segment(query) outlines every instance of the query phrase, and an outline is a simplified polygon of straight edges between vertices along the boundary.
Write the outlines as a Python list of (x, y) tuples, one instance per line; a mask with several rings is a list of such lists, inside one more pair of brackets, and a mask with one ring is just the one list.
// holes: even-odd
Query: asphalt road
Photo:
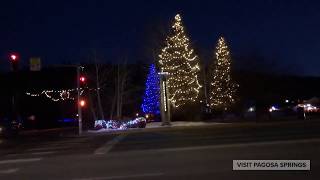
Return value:
[[(92, 180), (127, 179), (200, 179), (275, 179), (320, 179), (320, 121), (307, 121), (303, 122), (265, 123), (254, 124), (226, 124), (196, 127), (183, 127), (137, 130), (127, 132), (107, 133), (95, 135), (89, 134), (81, 137), (71, 136), (59, 136), (52, 134), (37, 134), (25, 136), (11, 140), (0, 140), (0, 179), (8, 180), (13, 179), (21, 180), (48, 179)], [(290, 159), (311, 160), (311, 171), (232, 171), (232, 160), (240, 160), (242, 159), (260, 160), (269, 159), (276, 159), (283, 160)]]

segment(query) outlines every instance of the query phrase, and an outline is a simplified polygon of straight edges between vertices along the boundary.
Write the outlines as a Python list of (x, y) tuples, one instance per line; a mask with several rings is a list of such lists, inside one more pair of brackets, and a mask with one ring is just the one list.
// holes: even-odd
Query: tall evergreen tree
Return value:
[(195, 55), (194, 50), (190, 47), (190, 43), (185, 33), (180, 14), (176, 14), (173, 26), (171, 35), (167, 37), (166, 42), (166, 47), (163, 48), (159, 57), (160, 58), (159, 62), (162, 72), (169, 72), (168, 87), (170, 94), (169, 98), (174, 107), (178, 107), (190, 102), (195, 102), (199, 95), (199, 91), (201, 87), (198, 80), (198, 75), (200, 70), (199, 59), (197, 55)]
[(143, 112), (146, 113), (159, 114), (160, 112), (160, 82), (159, 75), (158, 75), (154, 64), (151, 64), (149, 70), (148, 77), (147, 75), (146, 87), (142, 105), (141, 106)]
[(213, 108), (221, 110), (227, 110), (231, 105), (235, 103), (235, 93), (237, 89), (238, 85), (232, 81), (231, 76), (231, 56), (227, 45), (224, 38), (222, 36), (218, 41), (215, 52), (215, 60), (210, 70), (210, 78), (211, 78), (209, 98), (210, 106)]

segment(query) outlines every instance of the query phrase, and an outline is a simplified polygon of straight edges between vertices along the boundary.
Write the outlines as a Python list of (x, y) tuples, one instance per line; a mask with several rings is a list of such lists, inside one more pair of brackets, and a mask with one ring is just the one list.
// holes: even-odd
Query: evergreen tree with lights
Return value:
[(178, 107), (186, 104), (190, 102), (195, 102), (199, 95), (199, 91), (201, 87), (198, 80), (198, 75), (200, 70), (199, 59), (197, 55), (195, 55), (194, 50), (190, 47), (190, 43), (187, 37), (182, 23), (181, 16), (177, 13), (172, 29), (172, 34), (166, 38), (166, 47), (163, 48), (159, 56), (159, 62), (162, 72), (169, 72), (168, 85), (168, 89), (170, 93), (170, 101), (174, 107)]
[(147, 75), (146, 87), (142, 105), (141, 106), (143, 112), (147, 114), (151, 113), (152, 114), (159, 114), (160, 112), (160, 81), (159, 76), (157, 72), (154, 64), (151, 64), (149, 70), (148, 77)]
[(239, 85), (232, 81), (231, 76), (231, 56), (227, 45), (224, 38), (222, 36), (218, 41), (215, 52), (215, 60), (210, 70), (210, 77), (211, 81), (210, 85), (209, 100), (211, 108), (224, 111), (229, 109), (235, 102), (235, 94), (238, 86)]

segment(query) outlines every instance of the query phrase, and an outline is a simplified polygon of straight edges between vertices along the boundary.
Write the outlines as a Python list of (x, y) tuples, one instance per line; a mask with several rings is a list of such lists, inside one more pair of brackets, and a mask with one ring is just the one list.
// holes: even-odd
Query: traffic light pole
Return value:
[(18, 96), (19, 98), (18, 93), (19, 92), (18, 90), (19, 88), (15, 86), (19, 84), (19, 77), (18, 70), (19, 66), (18, 56), (15, 54), (11, 54), (10, 56), (11, 68), (12, 72), (13, 84), (14, 84), (12, 88), (12, 100), (11, 98), (12, 104), (11, 110), (12, 116), (11, 123), (14, 121), (18, 121), (19, 115), (19, 109), (18, 107), (19, 105)]
[(80, 76), (80, 71), (82, 67), (80, 66), (78, 66), (77, 69), (77, 100), (78, 116), (78, 121), (79, 135), (83, 134), (82, 133), (82, 111), (80, 103), (81, 98), (79, 97), (81, 96), (80, 89), (80, 80), (79, 82)]
[(77, 84), (77, 99), (76, 99), (78, 115), (78, 134), (81, 135), (82, 133), (82, 108), (80, 103), (81, 101), (81, 91), (79, 79), (80, 79), (81, 71), (83, 67), (80, 65), (60, 65), (56, 67), (69, 67), (76, 68), (77, 72), (77, 78), (76, 76)]

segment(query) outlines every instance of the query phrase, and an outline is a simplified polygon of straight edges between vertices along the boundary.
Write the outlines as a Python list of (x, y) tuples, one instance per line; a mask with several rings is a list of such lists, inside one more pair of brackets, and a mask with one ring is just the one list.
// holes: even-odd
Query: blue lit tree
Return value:
[(147, 78), (146, 85), (145, 93), (143, 98), (143, 102), (141, 106), (143, 112), (146, 113), (159, 114), (160, 112), (160, 81), (159, 76), (157, 72), (154, 64), (151, 64), (149, 69), (149, 73)]

